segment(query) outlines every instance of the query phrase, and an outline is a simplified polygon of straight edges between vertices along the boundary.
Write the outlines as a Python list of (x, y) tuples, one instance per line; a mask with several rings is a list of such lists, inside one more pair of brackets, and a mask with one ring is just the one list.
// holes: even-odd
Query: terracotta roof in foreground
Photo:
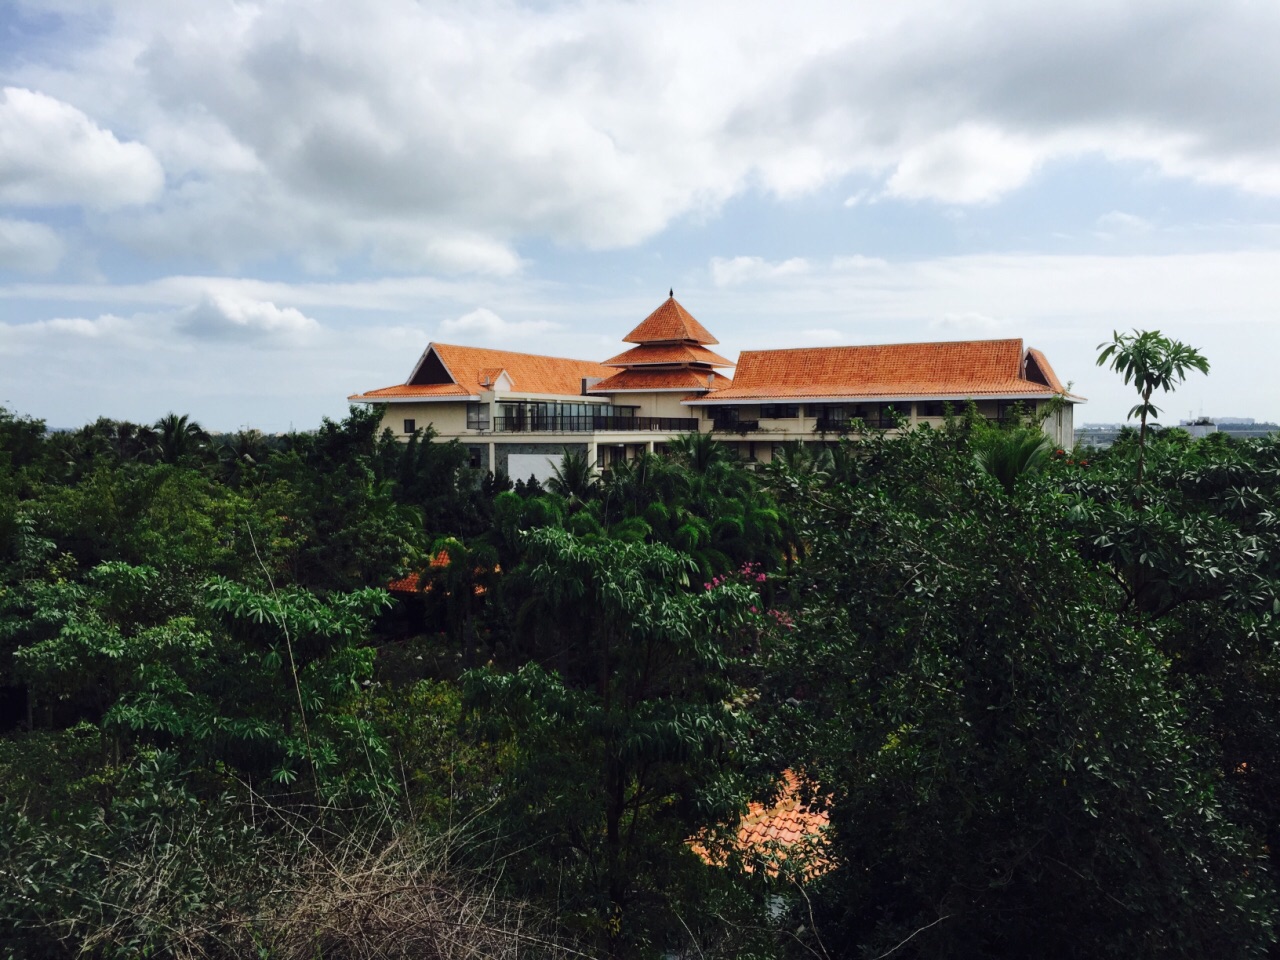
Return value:
[(623, 338), (624, 342), (641, 344), (646, 343), (688, 341), (704, 345), (718, 344), (717, 340), (671, 296), (639, 325)]
[[(722, 375), (710, 371), (685, 368), (668, 369), (656, 368), (633, 368), (615, 372), (609, 377), (587, 390), (591, 394), (625, 391), (670, 390), (719, 391), (731, 385), (733, 381)], [(710, 376), (712, 385), (707, 385)]]
[[(776, 875), (784, 861), (793, 860), (804, 876), (813, 877), (831, 869), (832, 863), (826, 852), (827, 842), (825, 836), (829, 823), (829, 816), (826, 810), (802, 803), (800, 780), (792, 770), (783, 772), (778, 798), (772, 806), (766, 807), (759, 803), (750, 803), (747, 814), (740, 820), (736, 837), (731, 843), (732, 851), (744, 857), (747, 873), (755, 870), (752, 860), (763, 861), (768, 875)], [(698, 838), (690, 841), (690, 848), (706, 862), (713, 865), (723, 865), (725, 858), (711, 851)]]
[[(442, 549), (432, 557), (425, 571), (409, 573), (403, 577), (392, 581), (387, 584), (388, 591), (396, 593), (414, 594), (432, 592), (436, 585), (431, 578), (435, 574), (449, 567), (451, 561), (448, 553)], [(476, 584), (473, 589), (476, 596), (483, 596), (487, 589), (481, 584)], [(493, 572), (500, 573), (501, 567), (494, 565)], [(481, 568), (477, 568), (476, 573), (481, 572)]]
[(604, 362), (605, 365), (622, 367), (655, 364), (698, 363), (717, 367), (731, 367), (733, 363), (701, 345), (682, 343), (648, 343), (634, 347)]
[(703, 400), (721, 401), (784, 398), (823, 398), (1036, 396), (1051, 397), (1065, 391), (1040, 351), (1024, 353), (1022, 339), (993, 340), (745, 351), (740, 355), (732, 385)]

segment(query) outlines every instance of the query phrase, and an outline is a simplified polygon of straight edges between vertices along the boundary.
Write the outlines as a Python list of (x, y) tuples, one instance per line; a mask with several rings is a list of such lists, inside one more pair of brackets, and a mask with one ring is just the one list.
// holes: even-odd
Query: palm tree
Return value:
[(1206, 374), (1210, 371), (1207, 359), (1192, 347), (1164, 336), (1158, 331), (1135, 332), (1131, 334), (1113, 333), (1113, 340), (1097, 345), (1100, 352), (1097, 362), (1099, 366), (1108, 365), (1123, 376), (1126, 384), (1132, 382), (1142, 401), (1128, 412), (1129, 419), (1137, 415), (1140, 419), (1137, 483), (1142, 484), (1148, 419), (1161, 412), (1150, 400), (1156, 388), (1165, 393), (1171, 392), (1194, 369)]
[(216, 449), (219, 475), (224, 482), (238, 486), (245, 476), (250, 474), (270, 456), (270, 449), (260, 431), (254, 430), (242, 431), (220, 437)]
[(779, 445), (766, 469), (767, 473), (773, 476), (784, 475), (819, 478), (827, 476), (832, 470), (834, 461), (831, 451), (825, 447), (817, 449), (802, 441), (785, 441)]
[(565, 449), (559, 465), (552, 465), (552, 475), (546, 482), (547, 489), (573, 502), (584, 503), (595, 495), (599, 482), (594, 470), (594, 465), (590, 464), (585, 452), (575, 452)]
[(692, 432), (677, 436), (667, 443), (667, 451), (669, 456), (697, 474), (707, 474), (716, 464), (726, 462), (732, 459), (729, 449), (710, 433)]
[(974, 443), (974, 458), (979, 470), (997, 480), (1008, 494), (1012, 494), (1018, 478), (1040, 472), (1049, 460), (1051, 448), (1049, 438), (1037, 428), (1021, 428), (1013, 430), (994, 430), (979, 436)]
[(154, 426), (157, 433), (156, 447), (159, 461), (169, 464), (176, 464), (197, 456), (205, 449), (210, 440), (209, 434), (197, 423), (190, 420), (187, 415), (178, 415), (172, 412), (159, 419)]

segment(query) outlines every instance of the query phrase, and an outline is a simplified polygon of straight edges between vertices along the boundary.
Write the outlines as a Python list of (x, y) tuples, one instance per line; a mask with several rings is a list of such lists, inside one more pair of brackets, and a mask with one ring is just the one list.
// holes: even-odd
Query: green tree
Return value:
[(891, 441), (875, 438), (857, 443), (856, 484), (798, 490), (794, 509), (810, 554), (797, 576), (796, 632), (782, 636), (761, 703), (772, 704), (777, 758), (801, 765), (830, 795), (836, 868), (813, 891), (824, 944), (841, 956), (987, 957), (991, 956), (1138, 957), (1264, 956), (1272, 939), (1275, 900), (1255, 825), (1239, 815), (1219, 767), (1219, 749), (1199, 716), (1202, 705), (1176, 678), (1164, 624), (1127, 617), (1120, 585), (1077, 549), (1071, 499), (1034, 484), (1013, 499), (975, 477), (967, 451), (944, 433), (921, 431)]
[(1123, 375), (1125, 384), (1132, 383), (1141, 400), (1129, 411), (1128, 418), (1138, 416), (1140, 421), (1137, 481), (1141, 485), (1143, 478), (1148, 420), (1159, 415), (1159, 410), (1152, 402), (1152, 394), (1157, 390), (1167, 394), (1185, 379), (1188, 372), (1195, 370), (1208, 374), (1209, 361), (1192, 347), (1164, 336), (1158, 331), (1136, 331), (1130, 335), (1114, 332), (1112, 341), (1099, 344), (1098, 366), (1106, 365)]
[(211, 439), (208, 433), (187, 415), (179, 415), (171, 412), (158, 420), (154, 425), (155, 437), (154, 444), (156, 457), (161, 462), (174, 465), (195, 463), (203, 458), (208, 449)]
[(1008, 494), (1012, 494), (1017, 481), (1021, 477), (1036, 474), (1043, 470), (1049, 461), (1051, 446), (1049, 439), (1041, 430), (1032, 428), (1021, 428), (1014, 430), (988, 429), (973, 438), (974, 459), (979, 471), (995, 479)]
[(593, 497), (597, 489), (599, 481), (595, 474), (594, 465), (589, 463), (585, 452), (576, 452), (565, 449), (559, 465), (552, 465), (552, 477), (547, 480), (547, 487), (550, 491), (575, 503), (584, 503)]
[(749, 620), (753, 592), (741, 582), (698, 586), (693, 562), (665, 546), (576, 538), (562, 530), (546, 529), (527, 534), (527, 558), (541, 603), (540, 644), (533, 661), (511, 673), (480, 670), (468, 675), (469, 700), (478, 717), (499, 723), (517, 747), (516, 767), (501, 804), (520, 836), (541, 838), (529, 866), (534, 876), (558, 875), (563, 916), (582, 918), (586, 929), (612, 957), (635, 952), (647, 939), (671, 932), (673, 903), (707, 871), (683, 842), (705, 823), (731, 820), (737, 809), (737, 795), (727, 788), (727, 763), (734, 741), (744, 736), (743, 716), (732, 708), (732, 667)]

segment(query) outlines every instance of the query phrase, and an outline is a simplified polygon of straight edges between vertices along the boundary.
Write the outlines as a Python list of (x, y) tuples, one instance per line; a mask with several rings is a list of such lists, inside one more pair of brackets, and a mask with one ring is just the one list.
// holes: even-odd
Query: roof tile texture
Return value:
[(684, 343), (653, 343), (636, 346), (604, 362), (608, 366), (624, 367), (629, 366), (655, 364), (698, 363), (717, 367), (732, 367), (733, 363), (700, 345)]
[[(685, 368), (672, 369), (654, 368), (633, 368), (615, 372), (612, 376), (590, 388), (588, 392), (592, 394), (623, 391), (664, 390), (721, 390), (731, 385), (732, 381), (727, 377), (710, 371)], [(708, 376), (712, 377), (712, 386), (708, 388)]]
[[(740, 820), (736, 838), (731, 842), (734, 850), (748, 859), (747, 871), (754, 869), (749, 859), (756, 857), (765, 860), (768, 874), (776, 875), (782, 861), (798, 858), (804, 874), (812, 876), (825, 872), (832, 865), (825, 851), (825, 834), (830, 821), (826, 810), (802, 803), (800, 780), (792, 770), (783, 772), (778, 798), (772, 806), (766, 807), (759, 803), (750, 803), (747, 814)], [(716, 864), (717, 858), (700, 840), (693, 840), (689, 846), (706, 862)]]
[(745, 351), (740, 356), (732, 386), (716, 393), (716, 399), (763, 399), (789, 397), (866, 397), (1023, 395), (1040, 393), (1049, 397), (1060, 391), (1022, 376), (1023, 348), (1021, 339), (997, 340)]
[(381, 388), (350, 396), (348, 400), (376, 400), (380, 398), (394, 399), (420, 397), (424, 399), (443, 397), (457, 398), (472, 395), (473, 391), (454, 384), (429, 384), (427, 385), (397, 385)]
[(624, 342), (642, 344), (646, 343), (687, 341), (704, 345), (718, 344), (717, 340), (671, 296), (624, 338)]
[(491, 385), (498, 372), (505, 371), (512, 383), (513, 392), (532, 394), (580, 395), (582, 378), (606, 378), (617, 372), (612, 368), (595, 362), (483, 348), (431, 343), (427, 349), (433, 350), (452, 376), (454, 384), (401, 385), (383, 388), (356, 395), (349, 399), (457, 396), (473, 395), (493, 387), (483, 385), (487, 375)]

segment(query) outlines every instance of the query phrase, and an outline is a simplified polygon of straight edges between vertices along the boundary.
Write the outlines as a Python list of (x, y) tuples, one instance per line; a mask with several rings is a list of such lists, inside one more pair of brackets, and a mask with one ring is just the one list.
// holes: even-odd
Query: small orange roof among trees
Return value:
[[(752, 873), (759, 862), (770, 876), (777, 875), (785, 863), (799, 870), (800, 876), (811, 877), (827, 872), (834, 865), (829, 855), (826, 834), (830, 824), (829, 813), (818, 804), (810, 805), (803, 802), (800, 778), (792, 770), (785, 770), (782, 775), (776, 802), (769, 808), (757, 802), (750, 803), (747, 814), (739, 821), (736, 837), (729, 842), (730, 850), (743, 858), (743, 868)], [(724, 865), (726, 858), (723, 853), (709, 848), (704, 837), (693, 838), (689, 844), (694, 853), (711, 865)]]
[(684, 341), (704, 345), (718, 344), (717, 340), (682, 306), (671, 296), (624, 338), (624, 342), (641, 344)]

